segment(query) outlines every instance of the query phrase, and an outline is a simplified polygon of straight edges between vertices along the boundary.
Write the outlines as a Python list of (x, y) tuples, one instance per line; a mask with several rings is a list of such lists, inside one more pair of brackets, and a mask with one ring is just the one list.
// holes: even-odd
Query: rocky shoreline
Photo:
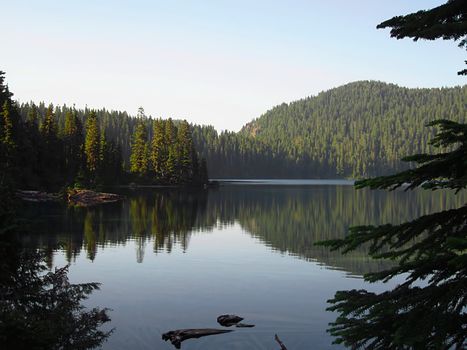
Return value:
[(96, 192), (91, 190), (81, 189), (72, 189), (67, 191), (64, 195), (57, 193), (49, 193), (41, 191), (24, 190), (20, 190), (16, 192), (18, 198), (25, 201), (38, 203), (45, 202), (56, 202), (65, 201), (72, 205), (83, 207), (88, 207), (101, 204), (110, 203), (114, 203), (124, 198), (120, 195), (111, 193)]

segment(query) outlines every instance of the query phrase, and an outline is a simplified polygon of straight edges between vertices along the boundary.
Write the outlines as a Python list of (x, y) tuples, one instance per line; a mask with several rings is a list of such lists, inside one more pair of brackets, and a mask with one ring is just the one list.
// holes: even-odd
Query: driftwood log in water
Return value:
[(167, 332), (161, 335), (164, 341), (170, 340), (173, 345), (179, 350), (181, 346), (181, 343), (185, 340), (194, 338), (198, 338), (206, 336), (221, 334), (225, 333), (232, 332), (232, 330), (208, 329), (181, 329)]
[(275, 338), (276, 342), (280, 345), (281, 349), (282, 350), (287, 350), (286, 346), (284, 344), (279, 338), (277, 335), (278, 334), (275, 334)]
[(242, 328), (248, 328), (255, 327), (253, 326), (255, 325), (239, 323), (245, 318), (239, 317), (241, 316), (234, 315), (224, 314), (226, 315), (221, 315), (217, 318), (217, 322), (221, 325), (226, 327), (230, 327), (234, 325), (237, 327)]
[(80, 190), (72, 189), (74, 190), (69, 190), (67, 196), (68, 202), (74, 205), (86, 207), (95, 205), (99, 204), (110, 203), (118, 201), (122, 199), (122, 196), (116, 194), (108, 193), (95, 192), (90, 190)]

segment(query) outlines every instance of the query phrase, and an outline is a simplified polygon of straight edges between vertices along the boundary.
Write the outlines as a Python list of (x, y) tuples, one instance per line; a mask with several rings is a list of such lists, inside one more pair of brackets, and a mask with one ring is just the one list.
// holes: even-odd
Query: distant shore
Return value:
[[(355, 181), (344, 179), (210, 179), (208, 184), (196, 185), (189, 184), (183, 185), (161, 185), (137, 184), (119, 185), (111, 188), (120, 189), (134, 190), (143, 189), (203, 189), (216, 188), (220, 186), (240, 185), (249, 186), (353, 186)], [(72, 205), (86, 207), (108, 203), (113, 203), (121, 200), (125, 197), (117, 193), (101, 192), (85, 189), (69, 189), (64, 193), (53, 193), (36, 190), (18, 190), (16, 193), (18, 198), (24, 201), (40, 203), (47, 202), (66, 202)]]
[(333, 186), (338, 185), (349, 186), (353, 186), (356, 180), (340, 179), (212, 179), (211, 181), (219, 183), (219, 185), (255, 185), (284, 186)]

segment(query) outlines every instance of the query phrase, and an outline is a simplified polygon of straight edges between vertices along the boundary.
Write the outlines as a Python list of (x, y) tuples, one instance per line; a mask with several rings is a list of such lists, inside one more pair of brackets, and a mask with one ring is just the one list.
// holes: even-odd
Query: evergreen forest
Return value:
[(12, 95), (4, 81), (4, 73), (0, 71), (0, 101), (1, 105), (0, 132), (2, 183), (12, 188), (57, 190), (66, 187), (79, 187), (98, 188), (111, 185), (134, 183), (138, 184), (189, 185), (201, 185), (207, 183), (207, 168), (206, 161), (200, 158), (195, 150), (190, 126), (186, 121), (158, 120), (149, 119), (144, 115), (144, 111), (140, 109), (137, 117), (131, 118), (125, 113), (86, 109), (79, 110), (65, 106), (56, 107), (42, 103), (37, 106), (33, 103), (19, 104), (12, 100)]
[(270, 155), (286, 159), (287, 167), (282, 170), (290, 173), (277, 175), (300, 178), (317, 177), (348, 177), (357, 178), (380, 175), (408, 168), (400, 159), (409, 154), (429, 152), (433, 150), (428, 141), (433, 138), (436, 129), (422, 127), (435, 119), (446, 119), (465, 123), (467, 94), (467, 86), (450, 88), (411, 89), (374, 81), (362, 81), (352, 83), (294, 102), (277, 106), (245, 126), (240, 134), (253, 137), (258, 142), (268, 146)]
[(18, 178), (24, 188), (42, 188), (73, 183), (87, 185), (124, 183), (163, 184), (206, 183), (208, 174), (210, 178), (355, 178), (380, 175), (388, 172), (405, 170), (410, 165), (400, 161), (403, 155), (431, 151), (430, 141), (437, 129), (419, 127), (439, 118), (464, 122), (466, 113), (467, 87), (412, 89), (375, 81), (360, 81), (341, 86), (304, 99), (274, 107), (236, 132), (226, 131), (219, 132), (212, 126), (188, 124), (185, 120), (156, 119), (146, 115), (141, 107), (135, 117), (126, 112), (52, 105), (14, 102), (2, 103), (4, 109), (9, 108), (14, 121), (13, 132), (21, 140), (16, 147), (18, 164), (27, 164)]

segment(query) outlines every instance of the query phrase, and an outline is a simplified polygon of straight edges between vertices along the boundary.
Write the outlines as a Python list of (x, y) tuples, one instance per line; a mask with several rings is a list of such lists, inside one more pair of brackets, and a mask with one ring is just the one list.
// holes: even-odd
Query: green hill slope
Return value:
[(339, 176), (349, 176), (356, 177), (374, 175), (402, 169), (406, 165), (399, 161), (401, 157), (414, 153), (430, 151), (428, 142), (434, 132), (423, 125), (432, 120), (442, 118), (465, 122), (467, 107), (467, 86), (450, 88), (412, 89), (374, 81), (359, 81), (326, 91), (315, 96), (275, 107), (245, 126), (240, 133), (243, 137), (252, 138), (269, 148), (272, 154), (279, 155), (294, 165), (290, 168), (290, 175), (299, 174), (306, 177)]

